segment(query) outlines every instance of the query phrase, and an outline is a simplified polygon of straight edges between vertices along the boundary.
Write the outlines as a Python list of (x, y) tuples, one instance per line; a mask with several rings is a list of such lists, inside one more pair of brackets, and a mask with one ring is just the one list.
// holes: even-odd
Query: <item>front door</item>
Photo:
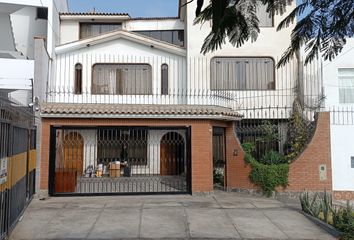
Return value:
[(56, 167), (55, 182), (55, 193), (64, 193), (75, 192), (77, 180), (77, 177), (82, 175), (83, 171), (83, 160), (84, 142), (82, 137), (79, 133), (75, 132), (71, 132), (64, 136), (63, 146), (64, 153)]
[(173, 132), (169, 132), (162, 137), (160, 144), (160, 175), (164, 176), (169, 175), (181, 175), (184, 171), (185, 162), (184, 161), (184, 152), (185, 146), (183, 138), (179, 133)]
[(214, 188), (217, 189), (224, 189), (225, 185), (225, 173), (226, 175), (225, 167), (226, 159), (225, 152), (225, 130), (224, 128), (220, 128), (214, 127), (213, 130), (213, 176)]

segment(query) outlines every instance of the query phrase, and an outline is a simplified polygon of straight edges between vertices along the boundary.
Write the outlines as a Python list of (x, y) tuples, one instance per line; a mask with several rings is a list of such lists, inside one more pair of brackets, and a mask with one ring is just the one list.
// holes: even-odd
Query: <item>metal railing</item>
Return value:
[(16, 224), (19, 218), (35, 192), (35, 174), (36, 170), (35, 147), (35, 137), (34, 118), (29, 109), (14, 102), (7, 98), (3, 92), (0, 97), (0, 239), (5, 239), (9, 234)]

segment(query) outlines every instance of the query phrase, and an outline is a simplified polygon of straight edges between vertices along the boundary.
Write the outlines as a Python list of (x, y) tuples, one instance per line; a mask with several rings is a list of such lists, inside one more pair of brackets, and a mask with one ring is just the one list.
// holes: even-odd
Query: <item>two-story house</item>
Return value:
[[(242, 149), (235, 131), (235, 123), (243, 118), (249, 118), (247, 109), (253, 109), (258, 119), (284, 119), (289, 116), (293, 98), (288, 98), (296, 84), (297, 68), (296, 60), (286, 68), (276, 70), (275, 65), (289, 44), (291, 28), (279, 32), (275, 29), (283, 16), (270, 16), (261, 4), (258, 10), (261, 32), (257, 41), (237, 48), (228, 43), (220, 50), (204, 55), (200, 51), (204, 39), (211, 30), (210, 24), (194, 25), (196, 1), (185, 5), (186, 1), (180, 1), (179, 16), (170, 18), (133, 18), (125, 13), (60, 13), (60, 44), (56, 47), (54, 65), (47, 83), (46, 101), (41, 104), (42, 130), (41, 139), (40, 189), (52, 195), (73, 194), (142, 193), (192, 193), (213, 191), (215, 171), (221, 171), (223, 178), (220, 185), (229, 189), (252, 187), (248, 179), (249, 168), (244, 166)], [(272, 109), (284, 109), (282, 114), (274, 116)], [(296, 7), (294, 2), (288, 9)]]

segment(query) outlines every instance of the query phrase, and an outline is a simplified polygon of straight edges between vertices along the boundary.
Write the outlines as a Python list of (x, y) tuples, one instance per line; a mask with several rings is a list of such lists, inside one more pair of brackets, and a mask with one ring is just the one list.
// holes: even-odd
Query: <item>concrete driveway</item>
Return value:
[(335, 239), (295, 210), (276, 200), (236, 193), (218, 192), (214, 195), (206, 196), (191, 196), (187, 195), (165, 196), (126, 196), (71, 198), (53, 198), (43, 201), (37, 199), (33, 200), (9, 239), (322, 239)]

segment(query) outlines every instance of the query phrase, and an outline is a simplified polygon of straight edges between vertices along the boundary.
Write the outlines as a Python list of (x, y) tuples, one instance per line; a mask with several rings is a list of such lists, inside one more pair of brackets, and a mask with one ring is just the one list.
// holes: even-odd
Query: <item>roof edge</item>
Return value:
[(108, 33), (93, 37), (84, 39), (77, 41), (58, 46), (54, 49), (57, 54), (60, 54), (75, 50), (84, 48), (88, 48), (93, 45), (95, 45), (109, 41), (121, 38), (127, 39), (137, 43), (149, 46), (152, 48), (156, 48), (160, 50), (169, 52), (177, 55), (186, 56), (186, 49), (167, 43), (151, 38), (135, 33), (124, 30), (116, 30)]

